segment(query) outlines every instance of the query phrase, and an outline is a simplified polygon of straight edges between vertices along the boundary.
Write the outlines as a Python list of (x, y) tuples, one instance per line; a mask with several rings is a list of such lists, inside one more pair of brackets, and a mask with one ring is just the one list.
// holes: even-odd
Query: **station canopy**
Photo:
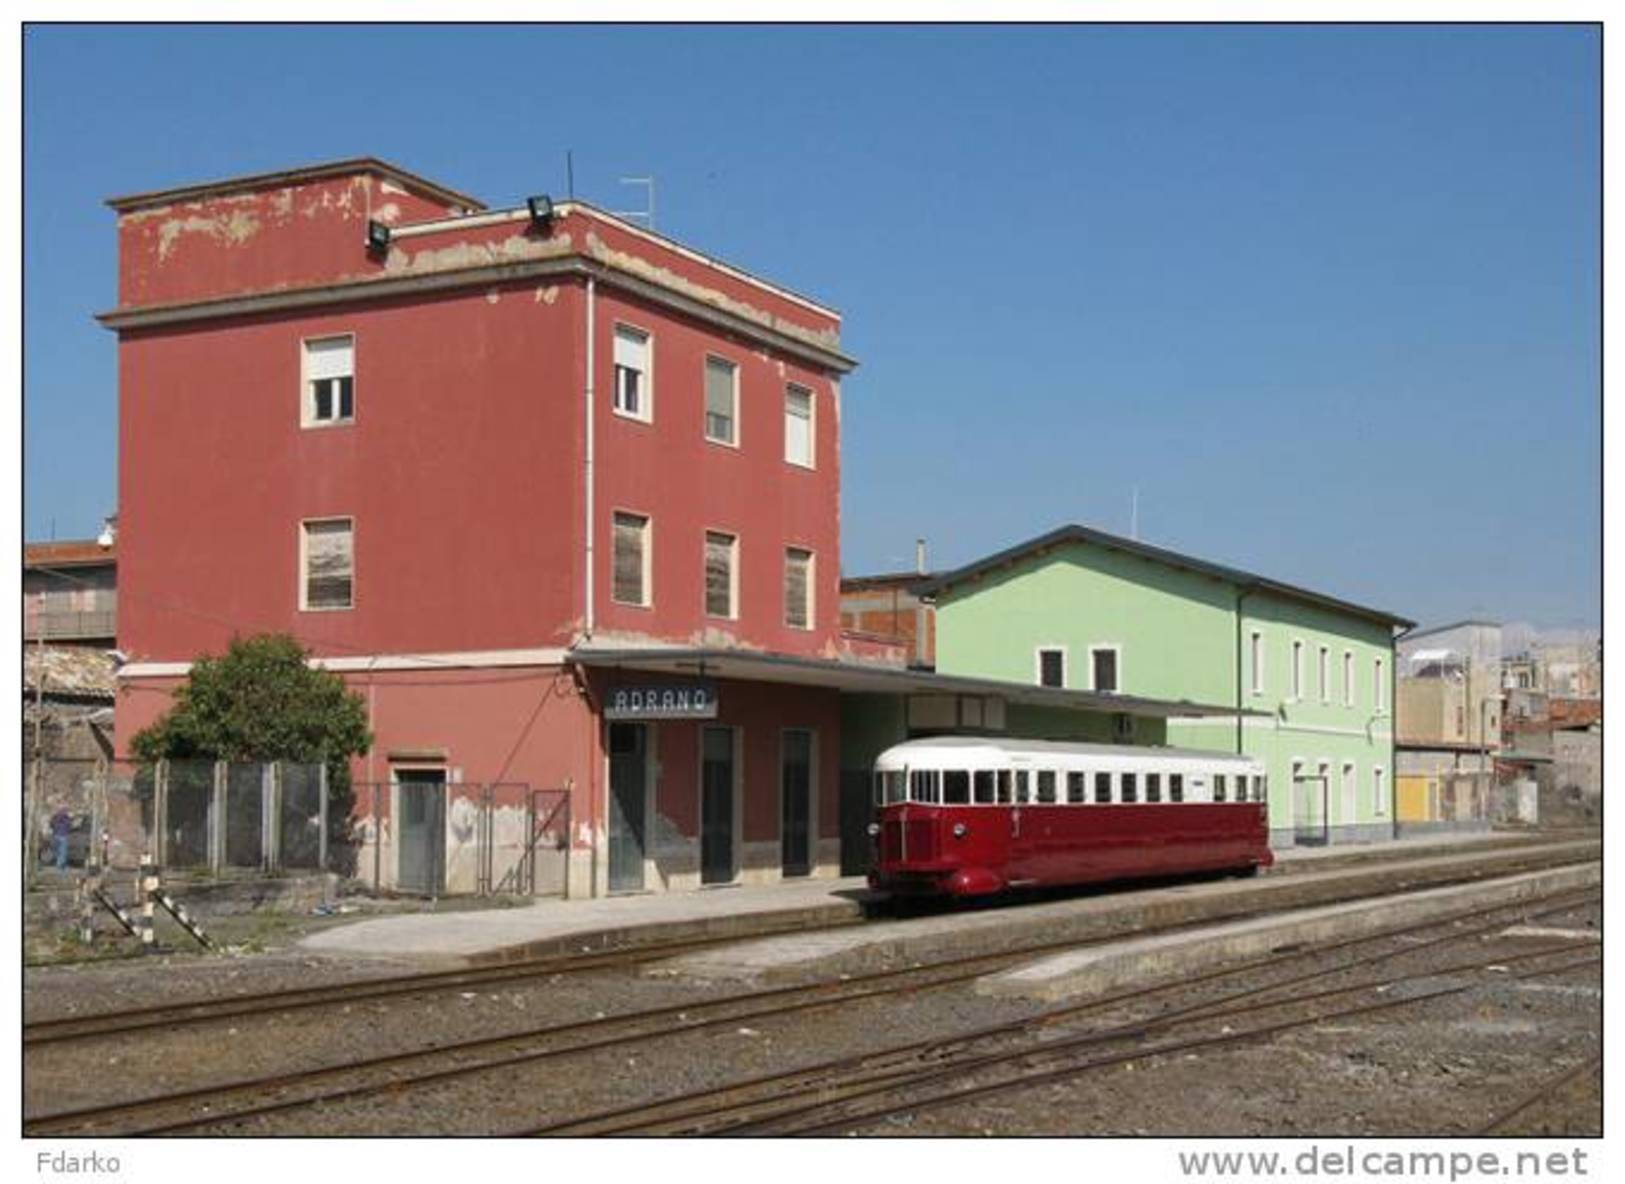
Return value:
[[(568, 651), (568, 660), (592, 669), (616, 669), (691, 678), (700, 677), (789, 684), (825, 688), (850, 693), (913, 695), (972, 695), (1002, 698), (1006, 703), (1155, 718), (1236, 716), (1236, 706), (1148, 698), (1124, 694), (1066, 689), (851, 661), (818, 659), (718, 648), (621, 648), (580, 645)], [(1243, 708), (1242, 716), (1267, 716), (1267, 712)]]

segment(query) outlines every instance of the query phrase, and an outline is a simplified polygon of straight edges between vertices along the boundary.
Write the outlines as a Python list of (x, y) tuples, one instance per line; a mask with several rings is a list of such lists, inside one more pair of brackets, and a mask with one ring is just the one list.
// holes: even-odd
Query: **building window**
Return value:
[(1383, 659), (1377, 657), (1374, 661), (1374, 691), (1373, 700), (1375, 710), (1380, 713), (1385, 709), (1386, 682), (1384, 678)]
[(1327, 646), (1322, 645), (1318, 647), (1318, 661), (1317, 668), (1319, 697), (1323, 704), (1330, 701), (1329, 656), (1329, 651)]
[(1119, 652), (1117, 647), (1091, 647), (1092, 690), (1099, 692), (1117, 692), (1119, 688)]
[(708, 531), (705, 535), (705, 612), (711, 616), (731, 619), (736, 617), (737, 537), (726, 533)]
[(813, 579), (814, 557), (811, 551), (791, 547), (785, 550), (785, 576), (784, 580), (785, 624), (791, 628), (805, 630), (811, 629), (813, 610)]
[(616, 325), (614, 332), (614, 410), (622, 415), (646, 421), (652, 420), (652, 394), (650, 376), (650, 337), (648, 333), (623, 325)]
[(1040, 686), (1060, 688), (1066, 686), (1065, 659), (1065, 648), (1041, 648), (1037, 651), (1038, 667), (1038, 682)]
[(785, 461), (806, 468), (814, 468), (814, 410), (813, 391), (793, 384), (786, 387), (785, 398)]
[(1302, 699), (1303, 663), (1303, 654), (1304, 642), (1295, 639), (1292, 643), (1291, 684), (1291, 699), (1295, 701)]
[(1264, 654), (1263, 637), (1261, 631), (1254, 629), (1250, 635), (1250, 651), (1251, 691), (1252, 695), (1262, 695), (1264, 691)]
[(337, 610), (353, 608), (353, 519), (344, 518), (303, 522), (301, 536), (301, 610)]
[(1345, 706), (1354, 707), (1355, 697), (1354, 658), (1351, 651), (1345, 649), (1342, 656), (1342, 669), (1343, 701)]
[(636, 606), (648, 606), (650, 602), (650, 556), (649, 537), (650, 519), (646, 516), (616, 511), (613, 516), (613, 563), (611, 597), (617, 603)]
[(1354, 822), (1357, 814), (1357, 774), (1355, 762), (1344, 762), (1342, 769), (1342, 793), (1341, 791), (1343, 820), (1346, 824)]
[(1372, 769), (1372, 809), (1374, 814), (1380, 816), (1386, 813), (1386, 798), (1384, 780), (1384, 769), (1378, 765)]
[(304, 341), (304, 365), (305, 391), (303, 422), (306, 426), (313, 426), (351, 422), (354, 416), (354, 337), (346, 336)]
[(738, 369), (735, 364), (719, 358), (709, 356), (706, 360), (705, 381), (705, 438), (715, 442), (736, 446), (738, 442)]

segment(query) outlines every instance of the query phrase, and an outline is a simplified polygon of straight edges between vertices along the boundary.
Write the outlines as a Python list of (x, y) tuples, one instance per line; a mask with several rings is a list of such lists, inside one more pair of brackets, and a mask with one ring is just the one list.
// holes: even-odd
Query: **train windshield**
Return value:
[(875, 788), (877, 805), (886, 805), (900, 803), (907, 799), (907, 773), (903, 771), (883, 771), (876, 774)]

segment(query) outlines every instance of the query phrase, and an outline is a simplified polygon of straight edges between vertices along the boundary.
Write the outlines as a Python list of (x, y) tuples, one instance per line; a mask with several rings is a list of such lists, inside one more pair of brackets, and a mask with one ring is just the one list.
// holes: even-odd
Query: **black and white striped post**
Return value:
[(138, 876), (137, 893), (140, 903), (140, 934), (144, 953), (153, 953), (155, 949), (155, 938), (154, 913), (159, 884), (157, 870), (151, 855), (142, 855)]

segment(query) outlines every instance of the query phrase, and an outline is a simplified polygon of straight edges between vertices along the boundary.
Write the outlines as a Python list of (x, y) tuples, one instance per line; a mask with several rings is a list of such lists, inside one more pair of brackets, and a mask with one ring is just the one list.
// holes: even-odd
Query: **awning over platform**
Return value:
[[(908, 695), (972, 695), (1001, 697), (1006, 703), (1155, 718), (1236, 716), (1236, 707), (1059, 688), (859, 663), (720, 649), (677, 648), (657, 649), (620, 649), (608, 647), (575, 647), (567, 652), (567, 659), (592, 669), (620, 669), (648, 673), (780, 683), (827, 688), (844, 692)], [(1240, 715), (1267, 716), (1267, 712), (1244, 709)]]

